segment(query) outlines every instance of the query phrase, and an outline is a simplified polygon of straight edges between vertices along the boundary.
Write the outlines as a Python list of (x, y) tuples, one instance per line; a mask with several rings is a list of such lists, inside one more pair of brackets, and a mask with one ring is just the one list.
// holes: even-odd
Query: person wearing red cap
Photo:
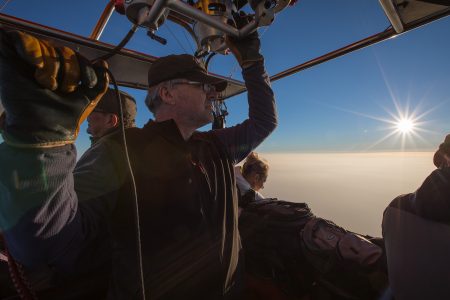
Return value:
[[(123, 141), (118, 135), (108, 139), (95, 161), (74, 172), (76, 153), (74, 144), (80, 124), (95, 107), (106, 91), (108, 81), (102, 66), (89, 64), (81, 56), (66, 48), (56, 48), (46, 42), (25, 34), (0, 30), (0, 94), (7, 116), (2, 132), (5, 142), (0, 145), (0, 198), (0, 223), (11, 255), (27, 269), (47, 269), (56, 285), (90, 274), (99, 263), (112, 258), (108, 297), (112, 299), (141, 299), (144, 291), (152, 299), (238, 299), (242, 275), (241, 246), (237, 223), (237, 194), (233, 166), (243, 159), (275, 129), (277, 120), (274, 97), (259, 49), (260, 43), (257, 32), (238, 40), (227, 37), (227, 43), (240, 64), (248, 92), (249, 119), (233, 127), (203, 132), (196, 131), (213, 120), (211, 103), (226, 86), (225, 82), (209, 75), (202, 63), (190, 55), (171, 55), (155, 60), (148, 73), (149, 89), (146, 103), (155, 118), (142, 128), (128, 128), (126, 142), (136, 186), (137, 198), (132, 197), (134, 188), (125, 158)], [(136, 225), (140, 227), (140, 243), (138, 247)], [(142, 265), (136, 254), (142, 249)], [(91, 185), (96, 187), (96, 194), (89, 193)]]
[(386, 249), (390, 285), (394, 296), (396, 300), (435, 299), (450, 299), (450, 287), (449, 283), (450, 273), (449, 265), (450, 241), (450, 135), (447, 135), (443, 143), (441, 143), (433, 158), (433, 162), (437, 169), (432, 172), (415, 192), (399, 196), (393, 200), (384, 212), (382, 226)]

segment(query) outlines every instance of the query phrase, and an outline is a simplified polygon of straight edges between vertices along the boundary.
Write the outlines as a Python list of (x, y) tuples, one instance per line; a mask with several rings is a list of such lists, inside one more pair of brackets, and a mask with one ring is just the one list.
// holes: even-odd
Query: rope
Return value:
[(187, 53), (190, 51), (186, 51), (188, 50), (183, 46), (179, 40), (172, 31), (168, 25), (167, 23), (166, 26), (168, 30), (173, 37), (181, 48), (182, 48), (185, 53)]
[(121, 124), (120, 128), (121, 130), (122, 139), (124, 146), (124, 152), (127, 165), (129, 171), (132, 188), (132, 196), (134, 200), (135, 218), (136, 240), (137, 251), (138, 261), (138, 267), (140, 283), (142, 295), (141, 299), (144, 300), (146, 299), (145, 290), (145, 283), (144, 274), (143, 259), (142, 250), (141, 233), (139, 211), (139, 206), (137, 194), (137, 190), (136, 183), (134, 175), (129, 156), (124, 124), (123, 115), (122, 99), (119, 91), (117, 83), (111, 71), (107, 69), (105, 69), (112, 81), (116, 94), (119, 104), (119, 109)]
[[(118, 85), (112, 73), (109, 69), (105, 69), (109, 76), (114, 87), (119, 106), (122, 140), (124, 145), (124, 150), (125, 158), (129, 172), (132, 188), (132, 196), (134, 200), (135, 228), (138, 263), (138, 268), (142, 300), (146, 300), (143, 260), (142, 250), (141, 235), (139, 212), (139, 207), (136, 183), (134, 175), (129, 156), (124, 124), (123, 115), (122, 99), (118, 87)], [(131, 29), (120, 43), (110, 52), (95, 60), (95, 61), (108, 59), (117, 54), (128, 42), (136, 31), (138, 27), (136, 24)]]
[(185, 30), (182, 30), (184, 36), (192, 52), (192, 54), (196, 52), (195, 51), (192, 45), (190, 40), (188, 38)]

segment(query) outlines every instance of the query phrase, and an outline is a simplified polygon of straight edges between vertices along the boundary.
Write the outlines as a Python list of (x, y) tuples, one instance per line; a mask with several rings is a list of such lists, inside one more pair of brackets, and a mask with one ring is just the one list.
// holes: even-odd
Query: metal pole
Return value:
[[(369, 37), (356, 42), (349, 45), (326, 54), (301, 64), (290, 68), (285, 70), (270, 77), (270, 81), (275, 81), (320, 64), (352, 52), (396, 36), (396, 32), (392, 27), (390, 29), (376, 34)], [(403, 34), (409, 31), (417, 28), (426, 24), (442, 18), (448, 16), (450, 13), (450, 8), (449, 8), (434, 15), (423, 18), (405, 25)]]
[(106, 6), (103, 12), (89, 37), (92, 39), (99, 40), (101, 35), (102, 35), (103, 31), (107, 24), (115, 8), (114, 5), (114, 0), (110, 0), (108, 4)]
[(201, 22), (221, 31), (233, 37), (240, 37), (239, 31), (234, 27), (219, 21), (219, 20), (215, 19), (201, 11), (181, 1), (177, 0), (168, 0), (167, 4), (170, 9), (178, 13), (182, 14), (191, 18), (197, 21)]
[(326, 54), (298, 65), (285, 70), (270, 77), (270, 79), (272, 82), (291, 75), (304, 70), (325, 62), (336, 58), (357, 50), (373, 44), (384, 40), (395, 35), (395, 31), (391, 28), (390, 30), (379, 33), (364, 39), (356, 42), (349, 45)]
[[(144, 6), (142, 9), (141, 7), (139, 14), (142, 16), (140, 16), (138, 21), (138, 25), (141, 25), (145, 23), (148, 24), (157, 24), (157, 22), (164, 12), (165, 8), (168, 7), (168, 0), (156, 0), (149, 10), (148, 6)], [(147, 9), (147, 15), (145, 16), (141, 14), (146, 12)]]

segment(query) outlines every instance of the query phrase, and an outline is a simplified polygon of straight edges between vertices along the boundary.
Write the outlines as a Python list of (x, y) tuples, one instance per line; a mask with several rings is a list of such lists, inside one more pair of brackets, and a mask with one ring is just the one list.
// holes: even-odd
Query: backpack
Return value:
[(348, 231), (332, 222), (321, 218), (315, 217), (308, 222), (301, 233), (301, 240), (302, 252), (305, 258), (313, 269), (314, 277), (318, 284), (329, 290), (331, 293), (344, 299), (378, 299), (383, 293), (388, 284), (387, 279), (387, 274), (386, 261), (382, 239), (378, 239), (367, 236), (365, 237), (353, 232)]
[(314, 216), (306, 203), (296, 203), (273, 199), (264, 199), (264, 200), (249, 202), (239, 217), (239, 227), (245, 259), (245, 271), (254, 277), (264, 280), (271, 280), (287, 294), (300, 297), (308, 291), (312, 283), (312, 278), (303, 278), (304, 276), (313, 273), (305, 270), (310, 268), (302, 254), (301, 238), (300, 233), (304, 227)]
[(284, 201), (273, 199), (266, 199), (261, 201), (250, 202), (242, 212), (239, 221), (239, 226), (245, 258), (246, 271), (253, 276), (265, 279), (270, 279), (274, 282), (287, 294), (299, 298), (305, 295), (309, 295), (311, 299), (378, 299), (387, 285), (387, 270), (382, 239), (368, 238), (346, 230), (327, 220), (314, 216), (307, 204)]

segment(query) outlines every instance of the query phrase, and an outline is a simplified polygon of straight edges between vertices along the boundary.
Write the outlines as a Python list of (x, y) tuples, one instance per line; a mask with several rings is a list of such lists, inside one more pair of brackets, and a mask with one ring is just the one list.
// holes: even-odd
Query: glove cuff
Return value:
[(75, 139), (66, 140), (44, 141), (40, 142), (36, 136), (32, 136), (28, 139), (19, 139), (8, 133), (7, 130), (3, 129), (2, 134), (5, 143), (11, 147), (29, 149), (38, 149), (58, 147), (63, 146), (69, 144), (73, 144), (75, 141)]

